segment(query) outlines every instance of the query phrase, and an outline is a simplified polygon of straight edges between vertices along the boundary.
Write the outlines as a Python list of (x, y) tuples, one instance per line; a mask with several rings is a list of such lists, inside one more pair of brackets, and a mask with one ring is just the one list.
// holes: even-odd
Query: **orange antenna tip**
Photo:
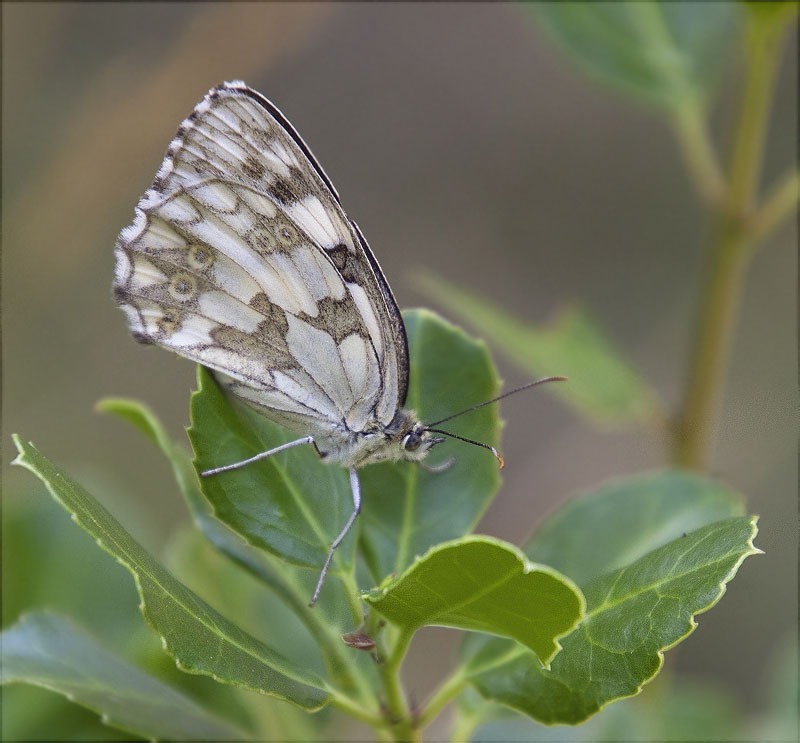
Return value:
[(491, 450), (496, 458), (497, 458), (499, 465), (499, 470), (501, 470), (505, 467), (504, 459), (494, 447), (491, 447)]

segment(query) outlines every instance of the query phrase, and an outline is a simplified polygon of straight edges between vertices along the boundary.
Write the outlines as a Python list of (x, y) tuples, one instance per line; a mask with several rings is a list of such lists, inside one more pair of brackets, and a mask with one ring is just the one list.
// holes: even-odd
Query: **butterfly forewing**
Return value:
[(272, 104), (240, 82), (214, 88), (183, 123), (152, 186), (138, 204), (135, 222), (121, 233), (117, 246), (116, 295), (138, 339), (164, 346), (213, 369), (234, 393), (262, 409), (270, 418), (293, 429), (324, 439), (334, 436), (336, 425), (357, 432), (374, 423), (387, 426), (405, 400), (408, 370), (406, 338), (398, 308), (376, 262), (356, 225), (345, 216), (330, 182), (301, 139)]

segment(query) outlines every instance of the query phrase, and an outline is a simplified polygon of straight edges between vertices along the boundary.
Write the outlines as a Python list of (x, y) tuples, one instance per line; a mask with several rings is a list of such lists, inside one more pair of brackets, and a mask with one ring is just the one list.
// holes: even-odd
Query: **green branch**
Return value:
[(391, 652), (384, 662), (379, 664), (379, 670), (386, 697), (386, 715), (391, 725), (391, 732), (396, 741), (415, 741), (419, 739), (419, 730), (412, 716), (402, 685), (400, 677), (400, 670), (411, 640), (413, 636), (413, 631), (404, 629), (397, 636)]
[(784, 176), (765, 198), (763, 204), (753, 217), (750, 224), (750, 240), (754, 246), (766, 240), (791, 213), (796, 210), (800, 201), (800, 171), (791, 171)]
[(754, 13), (745, 34), (746, 76), (730, 167), (727, 191), (716, 216), (709, 260), (682, 412), (677, 426), (673, 459), (680, 466), (700, 470), (708, 469), (715, 421), (721, 397), (725, 372), (727, 368), (746, 270), (754, 238), (748, 226), (753, 216), (753, 202), (759, 186), (768, 119), (776, 72), (782, 49), (781, 41), (787, 18), (785, 14), (762, 15)]
[(457, 671), (447, 678), (433, 694), (419, 715), (417, 721), (418, 726), (422, 729), (435, 719), (447, 705), (457, 697), (465, 687), (467, 683), (467, 676), (464, 668), (460, 667)]
[(676, 64), (673, 57), (665, 51), (675, 49), (675, 42), (665, 20), (663, 9), (653, 2), (630, 3), (627, 8), (635, 25), (641, 30), (643, 38), (662, 52), (654, 55), (652, 62), (659, 65), (659, 71), (663, 80), (668, 82), (673, 94), (670, 113), (672, 126), (688, 172), (701, 199), (709, 205), (718, 205), (725, 194), (725, 180), (711, 140), (704, 109), (702, 93), (690, 82), (683, 65)]
[(712, 207), (718, 206), (724, 198), (726, 185), (711, 139), (706, 120), (701, 107), (693, 100), (672, 112), (672, 125), (686, 167), (702, 201)]
[(363, 704), (350, 698), (334, 689), (329, 688), (330, 698), (330, 704), (353, 718), (365, 723), (375, 728), (380, 728), (385, 726), (385, 720), (378, 714), (371, 712), (364, 708)]

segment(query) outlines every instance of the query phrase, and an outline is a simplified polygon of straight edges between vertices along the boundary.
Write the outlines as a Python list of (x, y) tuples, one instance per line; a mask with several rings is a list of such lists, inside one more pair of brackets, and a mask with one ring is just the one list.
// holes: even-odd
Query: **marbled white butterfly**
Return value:
[(302, 139), (276, 106), (240, 81), (214, 87), (181, 124), (153, 183), (136, 206), (134, 222), (121, 232), (116, 244), (115, 296), (137, 340), (160, 345), (212, 369), (222, 386), (275, 422), (303, 437), (240, 462), (201, 473), (208, 475), (235, 468), (301, 444), (312, 444), (322, 458), (348, 467), (355, 510), (331, 546), (310, 604), (316, 601), (334, 552), (359, 514), (361, 499), (357, 468), (370, 463), (404, 459), (419, 463), (447, 433), (423, 424), (412, 411), (403, 408), (408, 387), (408, 346), (403, 320), (390, 289), (358, 226), (343, 211), (337, 191)]

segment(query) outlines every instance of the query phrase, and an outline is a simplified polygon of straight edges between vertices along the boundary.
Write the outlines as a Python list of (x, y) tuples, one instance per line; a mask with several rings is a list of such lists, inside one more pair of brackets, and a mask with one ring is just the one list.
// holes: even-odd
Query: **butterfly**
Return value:
[(362, 508), (358, 468), (381, 461), (421, 461), (448, 435), (491, 450), (502, 461), (495, 448), (432, 427), (454, 416), (426, 425), (404, 407), (409, 377), (408, 344), (403, 320), (391, 290), (358, 225), (344, 213), (337, 190), (292, 125), (273, 103), (239, 80), (212, 88), (181, 125), (152, 184), (135, 207), (134, 222), (122, 230), (115, 245), (114, 295), (136, 340), (161, 346), (210, 368), (223, 387), (272, 421), (302, 435), (298, 439), (238, 462), (201, 473), (208, 477), (307, 443), (325, 460), (348, 468), (354, 511), (330, 547), (310, 604), (316, 603), (336, 548), (351, 528)]

